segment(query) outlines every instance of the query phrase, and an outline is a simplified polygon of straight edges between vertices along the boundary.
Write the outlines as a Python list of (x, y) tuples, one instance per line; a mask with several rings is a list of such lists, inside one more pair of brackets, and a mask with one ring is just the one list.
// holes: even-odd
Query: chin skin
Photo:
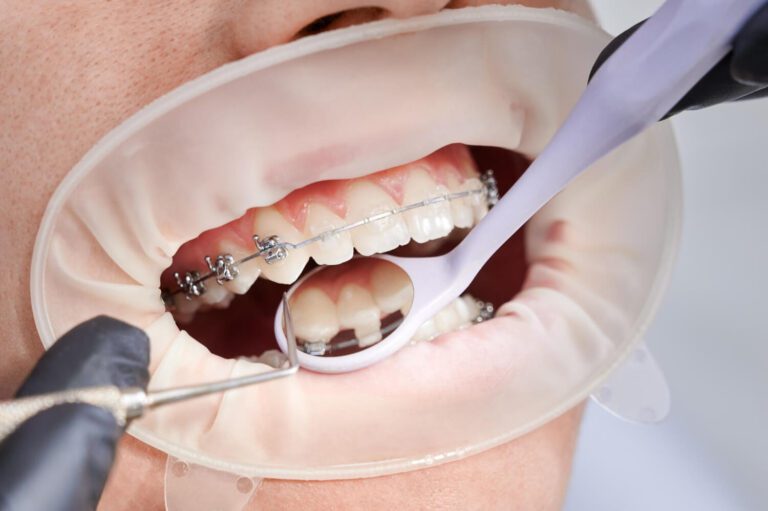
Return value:
[[(99, 138), (147, 103), (184, 82), (245, 55), (291, 39), (312, 20), (341, 10), (359, 7), (353, 1), (263, 0), (252, 2), (229, 0), (159, 2), (151, 8), (134, 3), (74, 1), (63, 3), (46, 3), (12, 0), (3, 4), (4, 21), (0, 26), (0, 71), (5, 86), (0, 99), (0, 164), (5, 184), (0, 190), (0, 214), (3, 218), (0, 258), (16, 270), (8, 272), (0, 292), (0, 324), (0, 398), (9, 398), (43, 351), (32, 318), (26, 262), (30, 262), (37, 229), (47, 201), (66, 173)], [(557, 510), (561, 505), (567, 484), (582, 410), (581, 406), (521, 438), (466, 459), (428, 469), (378, 478), (321, 482), (265, 480), (247, 509), (400, 509), (482, 509)], [(117, 462), (99, 507), (101, 511), (163, 508), (163, 478), (166, 455), (127, 436), (120, 445)], [(381, 1), (393, 17), (405, 17), (440, 10), (448, 1)], [(248, 19), (279, 30), (268, 41), (269, 32), (253, 39), (253, 29), (242, 26)], [(588, 12), (582, 2), (550, 2), (583, 13)], [(450, 7), (510, 2), (451, 2)], [(523, 2), (539, 6), (546, 2)]]
[[(329, 481), (301, 481), (265, 480), (246, 506), (246, 510), (304, 511), (321, 510), (427, 510), (476, 510), (555, 511), (561, 509), (567, 487), (583, 409), (581, 405), (528, 434), (500, 446), (462, 460), (420, 470), (375, 478)], [(166, 455), (126, 435), (121, 443), (116, 464), (105, 489), (98, 511), (125, 511), (139, 509), (152, 511), (164, 509), (164, 476)]]

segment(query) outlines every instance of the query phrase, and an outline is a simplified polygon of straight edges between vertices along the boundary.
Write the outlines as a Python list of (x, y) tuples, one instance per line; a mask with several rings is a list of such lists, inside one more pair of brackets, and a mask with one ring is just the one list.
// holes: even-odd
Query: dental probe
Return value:
[[(361, 351), (337, 357), (314, 356), (303, 352), (297, 353), (301, 366), (315, 371), (331, 373), (349, 372), (377, 363), (405, 346), (420, 326), (466, 289), (491, 256), (535, 214), (569, 183), (593, 163), (659, 120), (714, 66), (730, 51), (734, 36), (766, 0), (667, 0), (599, 69), (566, 119), (544, 149), (520, 178), (479, 223), (451, 252), (437, 257), (397, 257), (386, 255), (375, 256), (397, 266), (407, 274), (413, 289), (413, 300), (399, 327), (386, 338)], [(275, 319), (275, 335), (282, 350), (287, 350), (287, 333), (284, 328), (280, 303)]]
[(87, 387), (25, 397), (0, 402), (0, 443), (28, 419), (59, 404), (78, 403), (90, 404), (109, 411), (115, 418), (119, 425), (125, 426), (132, 420), (143, 416), (147, 411), (166, 405), (181, 402), (198, 397), (267, 382), (296, 374), (299, 368), (296, 341), (293, 331), (290, 311), (284, 294), (283, 301), (284, 318), (288, 343), (287, 356), (289, 365), (265, 372), (212, 382), (151, 391), (146, 391), (140, 388), (122, 388), (115, 386), (105, 386)]

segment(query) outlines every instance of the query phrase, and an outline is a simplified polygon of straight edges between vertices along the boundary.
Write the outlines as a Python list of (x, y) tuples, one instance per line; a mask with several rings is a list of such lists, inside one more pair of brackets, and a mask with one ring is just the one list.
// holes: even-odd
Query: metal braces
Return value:
[(268, 265), (287, 259), (290, 250), (299, 249), (316, 242), (327, 240), (341, 233), (415, 209), (447, 201), (455, 200), (481, 194), (490, 208), (499, 201), (499, 190), (492, 170), (488, 169), (480, 177), (482, 186), (476, 189), (457, 192), (431, 197), (421, 201), (375, 214), (355, 222), (326, 231), (320, 234), (297, 243), (282, 241), (278, 236), (273, 235), (263, 238), (255, 234), (252, 238), (257, 251), (254, 253), (237, 260), (230, 254), (221, 254), (214, 259), (209, 256), (203, 257), (209, 272), (202, 274), (198, 271), (189, 271), (182, 274), (176, 271), (173, 275), (177, 286), (174, 290), (162, 289), (162, 297), (167, 309), (173, 309), (175, 295), (183, 294), (187, 300), (202, 296), (206, 291), (206, 281), (213, 278), (220, 285), (233, 280), (239, 275), (239, 265), (261, 256)]
[[(304, 342), (298, 345), (298, 349), (310, 355), (317, 356), (324, 356), (343, 349), (359, 347), (359, 340), (355, 338), (333, 343), (327, 343), (319, 341)], [(478, 315), (470, 321), (473, 324), (477, 324), (493, 318), (495, 314), (495, 308), (492, 303), (478, 300), (477, 303), (479, 310)], [(404, 318), (401, 318), (381, 329), (382, 339), (399, 327)]]

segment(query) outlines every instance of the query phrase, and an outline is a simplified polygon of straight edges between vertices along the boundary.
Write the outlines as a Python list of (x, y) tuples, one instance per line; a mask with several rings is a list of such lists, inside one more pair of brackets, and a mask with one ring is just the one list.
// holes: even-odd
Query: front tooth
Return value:
[(383, 263), (376, 264), (371, 273), (370, 280), (373, 297), (379, 309), (385, 314), (389, 314), (399, 311), (404, 315), (408, 314), (413, 298), (413, 287), (411, 282), (406, 273), (390, 264), (381, 262)]
[[(474, 196), (450, 200), (451, 214), (455, 227), (462, 228), (468, 228), (473, 226), (474, 222), (474, 216), (472, 203)], [(461, 192), (474, 189), (471, 183), (467, 184), (467, 180), (461, 181), (457, 177), (452, 174), (448, 174), (447, 179), (448, 187), (451, 193)]]
[(380, 331), (381, 327), (380, 312), (370, 292), (366, 289), (356, 284), (346, 284), (340, 291), (337, 304), (337, 309), (339, 324), (342, 329), (354, 329), (356, 337), (362, 347), (378, 342), (381, 338)]
[(302, 290), (293, 297), (290, 307), (296, 337), (310, 342), (321, 341), (327, 343), (339, 332), (339, 323), (337, 316), (336, 305), (327, 294), (318, 288), (309, 287)]
[[(273, 206), (257, 210), (254, 214), (253, 232), (257, 234), (263, 239), (273, 235), (278, 236), (282, 242), (298, 243), (305, 239), (305, 235), (298, 230), (281, 214)], [(298, 278), (309, 259), (307, 247), (295, 249), (288, 249), (287, 258), (269, 264), (263, 257), (255, 258), (263, 276), (274, 282), (285, 284), (290, 284)]]
[[(453, 228), (450, 206), (447, 200), (411, 210), (403, 213), (412, 239), (420, 243), (446, 236)], [(418, 202), (428, 198), (444, 195), (450, 192), (447, 188), (434, 182), (427, 172), (421, 169), (412, 170), (404, 187), (404, 205)]]
[[(348, 260), (353, 256), (353, 247), (351, 235), (348, 231), (326, 237), (308, 246), (308, 252), (318, 264), (324, 265), (339, 264)], [(347, 223), (322, 204), (312, 203), (308, 208), (306, 225), (305, 229), (307, 238), (317, 236), (336, 228), (343, 226)]]
[[(410, 241), (408, 230), (401, 216), (396, 214), (356, 228), (351, 231), (352, 242), (359, 253), (363, 255), (368, 255), (385, 252), (406, 244)], [(363, 180), (352, 183), (347, 192), (347, 222), (352, 223), (379, 213), (385, 212), (396, 208), (397, 204), (383, 189), (368, 181)]]

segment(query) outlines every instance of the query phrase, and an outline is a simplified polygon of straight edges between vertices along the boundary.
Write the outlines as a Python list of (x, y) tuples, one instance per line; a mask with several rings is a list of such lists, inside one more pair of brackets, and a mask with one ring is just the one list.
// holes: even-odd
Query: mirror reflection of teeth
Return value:
[[(494, 306), (490, 303), (477, 300), (469, 294), (465, 294), (454, 300), (443, 308), (432, 318), (424, 322), (410, 340), (409, 345), (412, 346), (422, 342), (429, 342), (444, 334), (463, 329), (493, 318), (495, 311)], [(396, 329), (401, 323), (403, 318), (402, 314), (387, 323), (386, 318), (380, 318), (378, 324), (382, 325), (370, 334), (359, 335), (357, 329), (354, 330), (354, 335), (340, 340), (332, 339), (323, 336), (315, 335), (314, 325), (302, 324), (304, 335), (297, 334), (298, 348), (308, 354), (317, 356), (332, 355), (342, 352), (346, 354), (368, 347), (380, 341)], [(311, 304), (297, 302), (292, 308), (295, 314), (301, 311), (311, 311)], [(343, 331), (337, 330), (332, 337), (343, 336)], [(374, 309), (368, 312), (375, 314), (380, 314), (384, 312)], [(303, 321), (294, 318), (297, 329)]]
[[(426, 173), (418, 173), (417, 184), (406, 189), (405, 195), (407, 204), (371, 214), (353, 222), (329, 229), (304, 240), (294, 242), (286, 241), (274, 234), (263, 238), (254, 234), (253, 239), (257, 251), (238, 260), (228, 253), (218, 255), (215, 259), (209, 256), (203, 257), (209, 272), (188, 271), (183, 274), (175, 271), (174, 276), (177, 288), (172, 291), (164, 290), (163, 299), (168, 309), (178, 308), (179, 300), (173, 300), (176, 295), (183, 295), (186, 300), (209, 295), (214, 287), (208, 282), (212, 280), (221, 285), (236, 280), (240, 274), (240, 265), (260, 257), (269, 265), (276, 265), (299, 251), (303, 257), (302, 270), (308, 257), (306, 247), (335, 240), (351, 231), (367, 228), (378, 229), (379, 236), (391, 230), (391, 221), (403, 214), (410, 233), (409, 241), (424, 242), (449, 235), (454, 227), (468, 227), (473, 223), (468, 220), (471, 210), (473, 222), (477, 222), (498, 199), (498, 190), (492, 170), (487, 170), (480, 180), (468, 179), (464, 190), (451, 192), (444, 186), (437, 186), (438, 193), (433, 193), (424, 198), (417, 198), (417, 190), (428, 189), (431, 182)], [(278, 211), (268, 208), (259, 214), (260, 221), (274, 226), (276, 222), (289, 224)], [(218, 291), (214, 297), (204, 301), (215, 304), (231, 299), (228, 293)], [(275, 278), (275, 273), (265, 270), (265, 275), (277, 281), (294, 281), (298, 276)], [(296, 229), (290, 226), (285, 228), (293, 232), (293, 237), (301, 236)], [(377, 250), (362, 250), (363, 255), (374, 254)], [(460, 226), (454, 223), (453, 218), (459, 219)]]

